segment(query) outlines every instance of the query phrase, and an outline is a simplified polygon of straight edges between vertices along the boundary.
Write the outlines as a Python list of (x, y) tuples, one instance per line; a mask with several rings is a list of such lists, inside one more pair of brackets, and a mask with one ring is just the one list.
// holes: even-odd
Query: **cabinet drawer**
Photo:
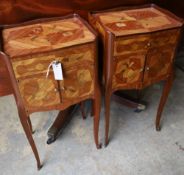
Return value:
[(162, 31), (151, 34), (151, 38), (150, 45), (151, 48), (156, 47), (158, 47), (168, 45), (176, 45), (177, 41), (180, 31), (177, 29), (174, 29), (170, 30)]
[(137, 35), (126, 37), (121, 37), (117, 39), (116, 40), (114, 46), (114, 54), (115, 56), (118, 55), (130, 53), (140, 51), (146, 51), (147, 49), (147, 43), (148, 45), (150, 38), (149, 40), (149, 36), (148, 34), (146, 35)]
[(68, 100), (77, 99), (80, 101), (80, 98), (85, 97), (91, 95), (94, 91), (94, 67), (93, 65), (89, 65), (85, 64), (87, 65), (76, 66), (72, 69), (67, 70), (65, 71), (64, 69), (64, 80), (62, 81), (60, 81), (60, 86), (65, 88), (64, 89), (62, 92), (62, 94), (63, 100), (64, 102)]
[(142, 53), (138, 53), (136, 54), (130, 54), (119, 56), (116, 57), (116, 60), (114, 64), (114, 71), (113, 76), (112, 87), (113, 89), (120, 88), (120, 87), (123, 88), (134, 87), (134, 89), (137, 85), (137, 83), (141, 83), (142, 81), (144, 68), (145, 60), (145, 55)]
[(38, 54), (33, 56), (27, 56), (24, 58), (17, 58), (12, 60), (13, 67), (16, 77), (16, 78), (33, 76), (39, 74), (46, 74), (49, 65), (52, 61), (56, 60), (61, 62), (63, 67), (68, 67), (78, 65), (84, 63), (82, 62), (87, 62), (91, 64), (95, 63), (94, 62), (94, 46), (93, 44), (89, 44), (87, 45), (83, 45), (72, 48), (69, 48), (56, 51), (42, 54)]
[(26, 108), (29, 111), (34, 111), (34, 109), (37, 109), (47, 107), (54, 106), (60, 103), (59, 93), (56, 91), (57, 85), (55, 80), (50, 77), (46, 79), (45, 76), (37, 76), (33, 78), (29, 78), (18, 80), (18, 86)]

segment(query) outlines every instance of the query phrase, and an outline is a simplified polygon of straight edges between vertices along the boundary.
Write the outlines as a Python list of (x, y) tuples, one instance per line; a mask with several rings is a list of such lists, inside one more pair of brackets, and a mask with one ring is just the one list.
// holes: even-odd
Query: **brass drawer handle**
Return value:
[(54, 90), (55, 92), (59, 92), (59, 91), (56, 87)]
[(146, 67), (146, 70), (149, 71), (151, 69), (148, 67)]
[(147, 46), (150, 47), (151, 45), (150, 41), (149, 43), (148, 41)]
[(149, 41), (148, 43), (146, 43), (144, 47), (147, 48), (148, 48), (152, 45), (151, 44)]
[(142, 68), (141, 67), (140, 72), (143, 72), (144, 69)]

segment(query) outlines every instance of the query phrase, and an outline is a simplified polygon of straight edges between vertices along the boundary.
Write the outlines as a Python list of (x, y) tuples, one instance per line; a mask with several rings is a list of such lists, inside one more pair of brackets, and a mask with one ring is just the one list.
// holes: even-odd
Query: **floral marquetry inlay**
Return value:
[(119, 36), (130, 34), (150, 32), (152, 31), (156, 31), (162, 29), (166, 29), (178, 26), (178, 28), (182, 24), (170, 16), (168, 16), (164, 13), (153, 7), (148, 7), (150, 8), (133, 9), (120, 11), (108, 12), (107, 12), (96, 14), (95, 14), (97, 17), (101, 22), (104, 27), (116, 35)]
[[(9, 55), (15, 76), (22, 99), (27, 112), (30, 113), (38, 111), (61, 108), (65, 108), (80, 101), (94, 96), (95, 77), (96, 45), (96, 36), (86, 23), (77, 15), (72, 15), (65, 18), (56, 18), (56, 20), (51, 20), (41, 21), (37, 23), (34, 22), (27, 24), (3, 30), (4, 50)], [(51, 64), (54, 60), (61, 64), (61, 71), (63, 76), (63, 80), (58, 80), (54, 78), (54, 72)], [(49, 69), (49, 76), (46, 76)]]
[(75, 17), (71, 18), (48, 22), (35, 24), (12, 28), (7, 29), (3, 31), (4, 44), (4, 48), (7, 54), (8, 54), (12, 57), (15, 57), (30, 54), (37, 53), (43, 51), (50, 51), (54, 49), (62, 48), (78, 44), (86, 43), (87, 42), (94, 41), (95, 37), (84, 24), (84, 23), (77, 18), (78, 17)]

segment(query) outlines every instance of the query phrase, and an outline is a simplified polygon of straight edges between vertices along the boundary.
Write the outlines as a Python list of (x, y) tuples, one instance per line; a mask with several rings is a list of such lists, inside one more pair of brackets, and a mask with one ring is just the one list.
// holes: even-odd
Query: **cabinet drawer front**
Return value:
[(82, 66), (78, 66), (73, 69), (68, 70), (64, 71), (64, 79), (65, 80), (61, 81), (61, 87), (65, 86), (64, 87), (64, 89), (62, 92), (62, 96), (64, 101), (75, 99), (79, 99), (93, 94), (94, 90), (94, 66), (92, 65), (80, 65)]
[(116, 59), (114, 67), (114, 73), (112, 83), (112, 88), (114, 89), (118, 88), (131, 87), (136, 87), (137, 85), (137, 83), (141, 83), (142, 81), (143, 74), (144, 68), (145, 56), (143, 53), (139, 53), (137, 54), (129, 54), (121, 56), (116, 57)]
[(60, 103), (59, 93), (56, 91), (56, 87), (57, 87), (56, 81), (51, 78), (50, 77), (46, 79), (45, 76), (39, 76), (32, 78), (22, 79), (18, 81), (18, 85), (20, 92), (21, 95), (23, 99), (25, 107), (28, 111), (33, 111), (38, 108), (38, 109), (42, 108), (56, 105)]
[(28, 56), (25, 58), (13, 59), (12, 61), (13, 67), (16, 77), (16, 78), (33, 76), (37, 74), (46, 74), (49, 65), (52, 61), (56, 60), (61, 62), (63, 67), (68, 67), (78, 65), (83, 63), (84, 62), (94, 63), (94, 44), (90, 44), (86, 45), (76, 46), (78, 47), (64, 49), (48, 53), (41, 54), (32, 56)]
[(163, 47), (150, 49), (147, 55), (147, 61), (145, 69), (144, 79), (144, 83), (148, 85), (152, 83), (154, 83), (161, 80), (166, 78), (169, 74), (173, 65), (173, 61), (175, 50), (175, 46), (167, 46)]
[(176, 45), (177, 41), (180, 31), (179, 29), (171, 29), (173, 30), (162, 31), (154, 33), (151, 35), (151, 39), (150, 46), (151, 48), (156, 47), (158, 47), (168, 45)]
[(146, 35), (136, 35), (128, 37), (121, 37), (116, 40), (114, 46), (114, 53), (115, 57), (117, 55), (126, 54), (139, 51), (145, 51), (147, 50), (147, 46), (149, 42), (149, 36), (148, 34)]

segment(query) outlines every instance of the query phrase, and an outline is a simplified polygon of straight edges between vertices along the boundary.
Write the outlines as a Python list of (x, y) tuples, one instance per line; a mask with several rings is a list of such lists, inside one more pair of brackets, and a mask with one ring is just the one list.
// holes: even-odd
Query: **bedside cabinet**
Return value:
[[(60, 18), (54, 18), (29, 22), (9, 28), (5, 28), (3, 31), (4, 51), (6, 55), (1, 52), (0, 56), (4, 59), (8, 68), (13, 86), (19, 114), (20, 120), (22, 124), (37, 161), (38, 168), (41, 167), (40, 161), (36, 147), (31, 134), (31, 123), (29, 117), (31, 113), (40, 111), (57, 110), (63, 110), (75, 104), (83, 101), (87, 99), (93, 99), (94, 117), (94, 137), (97, 148), (101, 146), (98, 141), (98, 135), (100, 111), (100, 98), (101, 98), (97, 74), (97, 47), (96, 34), (88, 24), (76, 14), (75, 14)], [(54, 66), (58, 66), (54, 71)]]
[(156, 129), (160, 131), (160, 122), (161, 114), (172, 84), (173, 78), (173, 69), (174, 57), (181, 31), (182, 21), (180, 19), (169, 12), (152, 4), (150, 5), (142, 6), (134, 8), (117, 9), (100, 12), (93, 12), (89, 14), (89, 21), (99, 33), (103, 42), (104, 50), (103, 71), (103, 75), (105, 91), (105, 116), (106, 120), (105, 135), (105, 143), (108, 143), (109, 122), (110, 98), (112, 93), (118, 90), (129, 89), (141, 89), (165, 79), (165, 84), (158, 109), (156, 119)]

